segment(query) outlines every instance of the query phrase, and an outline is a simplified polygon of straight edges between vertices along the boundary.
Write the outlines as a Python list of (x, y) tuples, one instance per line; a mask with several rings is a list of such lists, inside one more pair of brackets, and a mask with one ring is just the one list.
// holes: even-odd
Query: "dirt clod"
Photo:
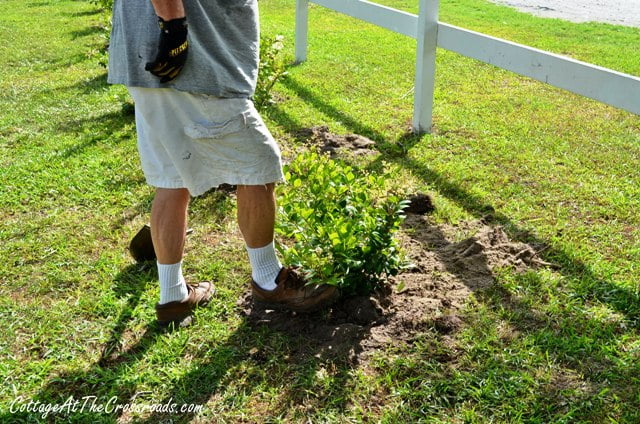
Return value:
[(361, 296), (356, 296), (344, 302), (344, 309), (349, 312), (347, 314), (348, 319), (352, 319), (357, 323), (363, 325), (369, 324), (374, 322), (380, 317), (380, 313), (376, 307), (373, 300), (369, 298)]
[(409, 205), (404, 209), (405, 213), (409, 213), (421, 215), (427, 214), (435, 211), (435, 207), (433, 201), (429, 195), (422, 193), (417, 193), (409, 198)]
[(444, 315), (437, 317), (434, 321), (434, 326), (437, 331), (442, 334), (449, 334), (453, 333), (457, 331), (462, 327), (463, 323), (462, 319), (456, 315)]

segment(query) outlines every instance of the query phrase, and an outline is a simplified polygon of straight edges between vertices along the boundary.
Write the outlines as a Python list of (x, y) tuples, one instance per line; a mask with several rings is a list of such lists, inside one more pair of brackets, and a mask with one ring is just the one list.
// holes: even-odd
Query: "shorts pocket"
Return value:
[(196, 123), (186, 126), (184, 129), (186, 135), (195, 140), (216, 139), (220, 139), (224, 137), (241, 131), (247, 128), (247, 113), (242, 113), (226, 121), (218, 123), (214, 122), (200, 123)]
[(189, 137), (195, 157), (194, 159), (198, 161), (205, 167), (228, 171), (236, 171), (260, 161), (261, 150), (253, 141), (248, 124), (248, 113), (240, 113), (227, 120), (218, 122), (207, 121), (196, 122), (184, 127), (185, 134)]

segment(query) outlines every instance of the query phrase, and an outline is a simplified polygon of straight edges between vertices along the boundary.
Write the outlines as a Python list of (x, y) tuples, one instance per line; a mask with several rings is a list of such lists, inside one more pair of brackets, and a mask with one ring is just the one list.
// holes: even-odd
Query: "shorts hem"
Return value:
[(212, 180), (189, 189), (190, 194), (194, 197), (200, 196), (213, 188), (215, 188), (223, 184), (234, 185), (261, 185), (280, 182), (284, 181), (284, 178), (282, 174), (273, 174), (275, 175), (270, 175), (258, 177), (231, 177)]
[(279, 173), (263, 176), (237, 177), (239, 176), (220, 177), (215, 179), (211, 179), (204, 183), (191, 187), (187, 186), (183, 181), (170, 181), (159, 179), (147, 178), (147, 184), (153, 187), (169, 189), (179, 189), (183, 188), (187, 189), (192, 197), (196, 197), (201, 195), (212, 189), (224, 184), (233, 185), (261, 185), (273, 183), (284, 182), (284, 174)]
[(157, 188), (173, 189), (188, 188), (184, 186), (186, 185), (181, 181), (172, 180), (164, 180), (160, 178), (151, 178), (147, 176), (146, 181), (148, 185)]

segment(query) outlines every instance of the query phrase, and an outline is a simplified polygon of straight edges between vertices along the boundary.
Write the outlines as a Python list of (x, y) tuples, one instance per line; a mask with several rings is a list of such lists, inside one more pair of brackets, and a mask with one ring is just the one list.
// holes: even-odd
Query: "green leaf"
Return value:
[(294, 238), (294, 246), (283, 250), (286, 263), (297, 264), (304, 269), (308, 279), (321, 283), (329, 282), (341, 287), (345, 293), (366, 293), (377, 287), (385, 276), (395, 274), (402, 262), (393, 236), (402, 222), (402, 217), (399, 197), (392, 194), (385, 197), (383, 190), (384, 178), (370, 174), (364, 175), (353, 172), (351, 167), (314, 152), (300, 154), (286, 168), (290, 184), (278, 186), (281, 216), (288, 222), (278, 222), (276, 232), (290, 240)]

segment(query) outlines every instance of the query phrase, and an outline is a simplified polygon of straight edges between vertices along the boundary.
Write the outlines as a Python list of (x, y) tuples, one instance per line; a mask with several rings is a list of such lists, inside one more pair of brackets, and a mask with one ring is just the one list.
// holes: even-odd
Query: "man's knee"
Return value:
[(169, 204), (184, 204), (189, 202), (190, 198), (189, 191), (185, 188), (172, 189), (162, 188), (156, 188), (155, 202), (165, 202)]
[(275, 183), (267, 183), (269, 184), (255, 185), (238, 185), (237, 188), (238, 191), (243, 191), (247, 193), (257, 194), (268, 193), (273, 193), (275, 187)]

